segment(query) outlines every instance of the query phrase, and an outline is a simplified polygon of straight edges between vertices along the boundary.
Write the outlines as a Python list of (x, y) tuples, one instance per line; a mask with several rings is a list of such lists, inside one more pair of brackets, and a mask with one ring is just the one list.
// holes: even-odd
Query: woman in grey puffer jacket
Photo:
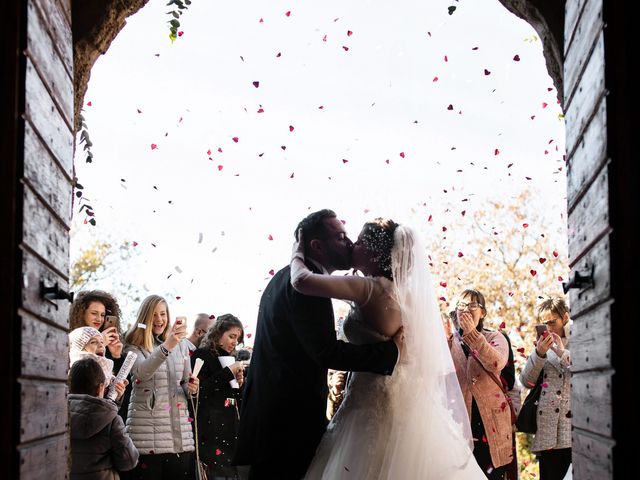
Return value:
[(187, 407), (187, 396), (198, 392), (199, 380), (191, 375), (191, 370), (188, 349), (182, 340), (186, 335), (186, 326), (184, 320), (178, 320), (170, 329), (168, 304), (161, 296), (151, 295), (144, 300), (139, 310), (136, 321), (128, 331), (125, 339), (127, 344), (126, 349), (138, 355), (131, 372), (132, 390), (127, 421), (127, 431), (141, 454), (137, 467), (126, 477), (134, 479), (195, 479), (195, 463), (193, 430)]
[(542, 301), (537, 307), (539, 318), (548, 328), (538, 340), (536, 347), (531, 353), (524, 367), (520, 378), (523, 385), (528, 388), (534, 387), (541, 375), (542, 389), (537, 408), (537, 428), (531, 449), (539, 458), (540, 480), (563, 480), (571, 464), (571, 361), (569, 349), (569, 335), (571, 322), (569, 316), (569, 310), (564, 300), (559, 297), (551, 297)]

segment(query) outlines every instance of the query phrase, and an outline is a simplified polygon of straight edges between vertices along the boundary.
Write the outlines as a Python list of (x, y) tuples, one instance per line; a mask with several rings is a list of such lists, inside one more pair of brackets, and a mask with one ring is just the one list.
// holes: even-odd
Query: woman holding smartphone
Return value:
[(569, 339), (570, 325), (569, 310), (563, 298), (559, 297), (548, 297), (537, 306), (538, 317), (542, 323), (536, 326), (538, 337), (536, 346), (528, 358), (520, 377), (522, 384), (527, 388), (533, 388), (542, 374), (542, 388), (537, 411), (537, 429), (531, 449), (538, 456), (541, 480), (563, 480), (571, 462), (571, 409), (570, 405), (571, 389)]
[(199, 380), (191, 375), (188, 346), (180, 340), (186, 337), (186, 322), (180, 318), (171, 326), (168, 304), (165, 299), (157, 295), (151, 295), (144, 299), (138, 312), (136, 322), (131, 326), (126, 335), (127, 350), (136, 353), (137, 357), (131, 373), (133, 387), (129, 405), (126, 429), (140, 454), (139, 465), (125, 476), (132, 479), (195, 479), (194, 437), (187, 408), (187, 397), (198, 392)]
[(70, 330), (86, 326), (93, 327), (102, 333), (106, 349), (105, 356), (113, 360), (116, 373), (123, 360), (122, 356), (123, 346), (119, 322), (121, 311), (115, 296), (100, 290), (80, 291), (75, 297), (71, 307), (69, 316)]

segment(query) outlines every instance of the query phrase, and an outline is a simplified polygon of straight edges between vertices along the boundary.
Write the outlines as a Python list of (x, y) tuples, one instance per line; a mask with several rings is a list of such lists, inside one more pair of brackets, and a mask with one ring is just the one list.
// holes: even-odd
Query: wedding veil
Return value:
[(401, 311), (405, 340), (404, 348), (393, 376), (397, 376), (396, 385), (390, 410), (393, 420), (385, 454), (383, 472), (388, 472), (388, 478), (456, 479), (477, 477), (471, 475), (478, 468), (472, 453), (473, 445), (469, 418), (445, 335), (436, 295), (429, 272), (425, 249), (420, 243), (414, 230), (401, 224), (395, 231), (391, 258), (394, 288)]

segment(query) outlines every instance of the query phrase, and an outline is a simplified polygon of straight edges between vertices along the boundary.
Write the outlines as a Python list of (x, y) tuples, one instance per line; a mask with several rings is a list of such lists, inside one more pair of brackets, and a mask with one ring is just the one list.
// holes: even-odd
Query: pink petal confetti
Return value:
[(404, 152), (400, 152), (399, 155), (401, 158), (405, 158), (405, 154)]
[(349, 47), (345, 46), (341, 47), (346, 51), (350, 50), (349, 49)]
[(500, 154), (499, 148), (498, 150), (497, 147), (494, 151), (494, 156), (496, 156)]
[(294, 131), (294, 126), (290, 125), (289, 127), (289, 131), (292, 132)]
[(525, 229), (529, 227), (529, 224), (527, 223), (523, 223), (522, 225)]
[(436, 76), (435, 76), (432, 81), (435, 82), (439, 81), (438, 80), (438, 77)]
[(268, 273), (269, 273), (269, 275), (273, 276), (275, 273), (273, 269), (270, 269)]
[(559, 255), (559, 253), (555, 250), (552, 252), (553, 256), (557, 258)]
[(259, 108), (257, 112), (258, 113), (264, 113), (264, 109), (263, 108)]
[(183, 31), (179, 31), (178, 33), (178, 37), (182, 37), (184, 33)]
[(517, 54), (513, 57), (513, 61), (519, 62), (520, 60), (520, 58), (518, 54)]
[(236, 143), (238, 143), (239, 139), (238, 137), (232, 137), (232, 140)]
[(246, 333), (246, 337), (249, 338), (251, 338), (252, 334), (253, 333)]
[(153, 150), (154, 150), (158, 148), (156, 144), (152, 143), (150, 147), (152, 151)]
[(484, 75), (487, 76), (491, 74), (491, 72), (489, 70), (485, 69), (484, 70)]
[(263, 18), (260, 18), (259, 21), (259, 23), (264, 23), (264, 22)]
[(546, 383), (542, 383), (541, 386), (543, 388), (548, 388), (548, 383), (544, 382)]
[(325, 34), (322, 39), (323, 42), (327, 42), (327, 35)]
[[(194, 419), (193, 418), (189, 416), (187, 419), (188, 423), (193, 423)], [(188, 353), (192, 353), (191, 351)]]
[(218, 171), (221, 171), (223, 169), (223, 165), (218, 165), (217, 167)]
[(223, 151), (221, 147), (220, 147), (216, 150), (220, 153), (224, 152)]
[(499, 329), (505, 329), (506, 327), (506, 323), (504, 321), (499, 325)]
[(92, 102), (90, 101), (85, 104), (89, 107), (93, 106), (92, 105)]
[(548, 105), (545, 101), (544, 103), (543, 101), (542, 106), (543, 109), (547, 107)]
[(255, 88), (258, 88), (260, 83), (259, 81), (253, 81), (252, 83)]
[(532, 269), (531, 268), (530, 273), (532, 276), (536, 276), (537, 272), (536, 270)]
[(464, 255), (463, 253), (459, 251), (457, 254), (458, 257), (460, 258), (464, 256)]
[(349, 30), (347, 32), (347, 36), (352, 36), (353, 32)]
[(287, 11), (285, 14), (285, 16), (290, 17), (291, 13), (291, 11)]
[(448, 62), (448, 57), (446, 54), (444, 57), (444, 61), (447, 62)]
[(322, 105), (317, 108), (321, 110), (324, 109), (324, 106)]
[(545, 263), (547, 259), (542, 257), (540, 257), (539, 260), (540, 264), (544, 264)]
[(564, 280), (562, 276), (558, 276), (557, 279), (558, 277), (558, 281), (562, 282)]
[(218, 447), (215, 452), (216, 456), (219, 456), (222, 452)]
[(268, 240), (272, 241), (273, 239), (273, 237), (270, 233), (268, 236)]

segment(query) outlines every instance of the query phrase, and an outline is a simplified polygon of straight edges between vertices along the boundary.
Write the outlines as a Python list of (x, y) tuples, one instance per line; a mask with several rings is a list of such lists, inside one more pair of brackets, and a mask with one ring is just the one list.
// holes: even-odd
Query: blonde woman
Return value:
[(171, 327), (169, 322), (170, 316), (168, 305), (165, 299), (157, 295), (151, 295), (144, 299), (139, 310), (136, 321), (126, 333), (126, 351), (132, 351), (138, 355), (131, 372), (133, 386), (126, 425), (129, 434), (140, 454), (138, 465), (127, 477), (134, 479), (195, 479), (195, 463), (193, 430), (187, 408), (187, 396), (197, 393), (199, 380), (192, 376), (188, 348), (183, 340), (186, 336), (186, 325), (178, 319)]

